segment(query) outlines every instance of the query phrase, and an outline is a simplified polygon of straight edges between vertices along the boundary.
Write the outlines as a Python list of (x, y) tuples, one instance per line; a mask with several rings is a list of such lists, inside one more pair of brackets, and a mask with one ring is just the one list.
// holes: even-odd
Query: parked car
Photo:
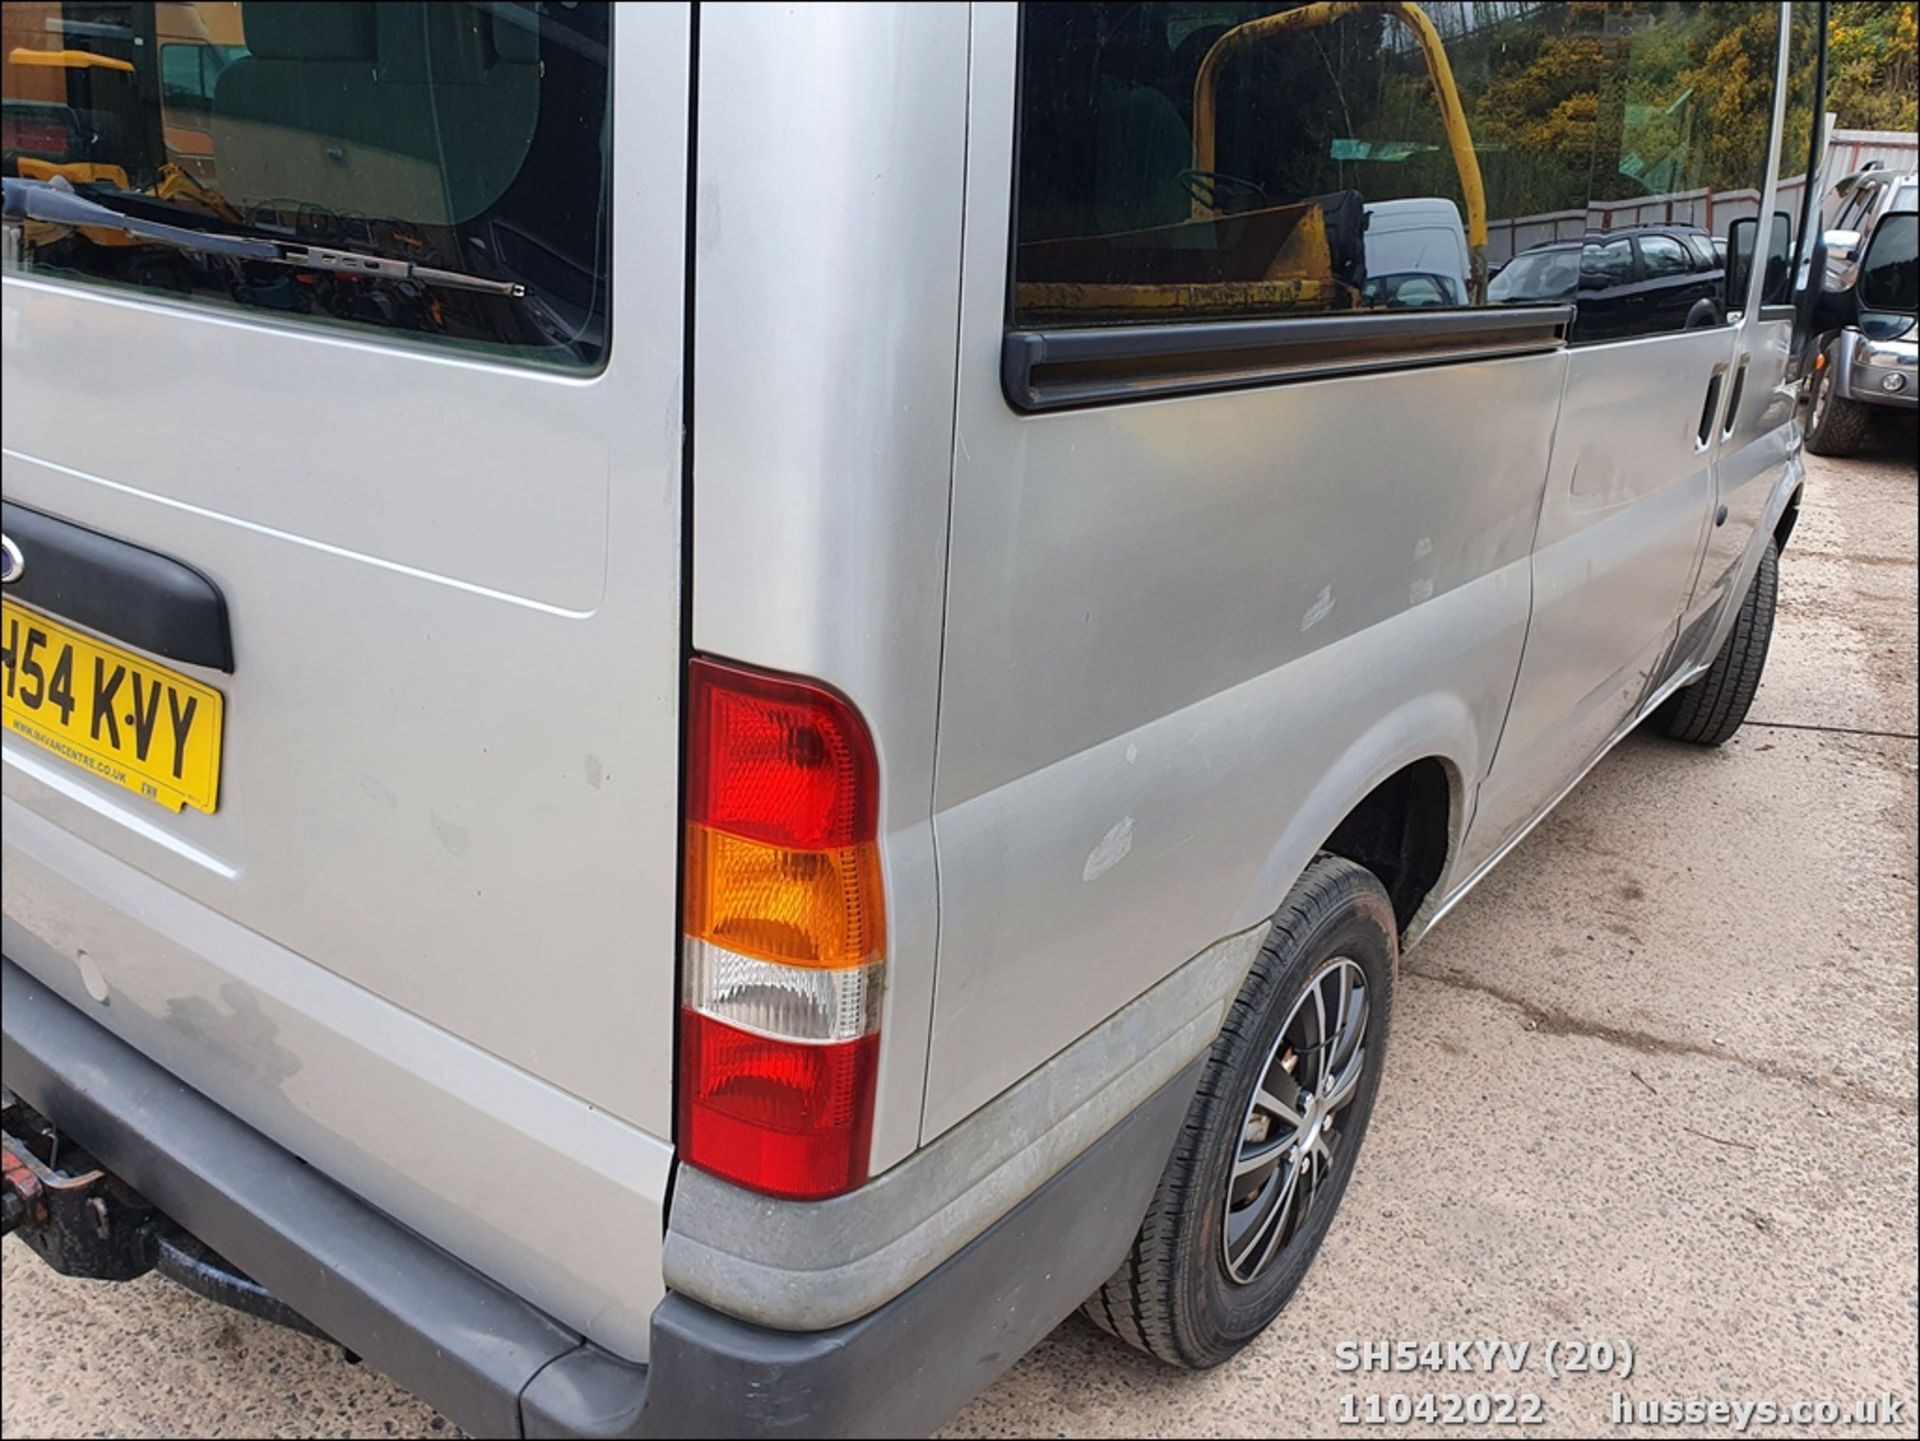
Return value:
[[(1811, 374), (1806, 439), (1807, 448), (1821, 455), (1844, 455), (1856, 452), (1872, 433), (1876, 418), (1920, 410), (1920, 333), (1910, 321), (1902, 326), (1880, 319), (1870, 336), (1858, 326), (1848, 326), (1821, 337)], [(1827, 287), (1845, 293), (1857, 284), (1866, 241), (1886, 215), (1920, 208), (1920, 176), (1871, 169), (1846, 177), (1834, 187), (1840, 203), (1833, 224), (1825, 233)]]
[(1491, 280), (1489, 299), (1498, 304), (1533, 304), (1579, 298), (1578, 336), (1591, 339), (1719, 325), (1725, 310), (1725, 263), (1707, 232), (1696, 227), (1631, 227), (1613, 232), (1590, 232), (1582, 241), (1554, 242), (1520, 253)]
[[(90, 153), (12, 157), (5, 177), (0, 964), (6, 1227), (62, 1271), (116, 1281), (156, 1269), (208, 1295), (329, 1336), (481, 1436), (909, 1434), (936, 1428), (1074, 1310), (1171, 1366), (1218, 1366), (1263, 1332), (1312, 1265), (1349, 1183), (1382, 1082), (1399, 961), (1631, 730), (1711, 747), (1741, 726), (1761, 673), (1804, 474), (1784, 374), (1796, 324), (1784, 307), (1721, 306), (1704, 236), (1659, 226), (1522, 256), (1499, 274), (1500, 305), (1367, 308), (1366, 194), (1418, 185), (1456, 208), (1476, 302), (1502, 193), (1603, 201), (1628, 173), (1771, 196), (1780, 186), (1766, 128), (1687, 109), (1700, 59), (1739, 6), (1652, 3), (1596, 49), (1587, 6), (1467, 7), (1440, 30), (1414, 6), (526, 4), (505, 0), (223, 6), (193, 81), (166, 100), (152, 3), (37, 5), (6, 66), (76, 113)], [(1578, 53), (1587, 94), (1505, 92), (1496, 140), (1470, 131), (1519, 34), (1541, 54)], [(1634, 128), (1568, 161), (1552, 134), (1632, 84)], [(1460, 278), (1452, 223), (1435, 254), (1381, 272)], [(1785, 25), (1773, 73), (1818, 73)]]

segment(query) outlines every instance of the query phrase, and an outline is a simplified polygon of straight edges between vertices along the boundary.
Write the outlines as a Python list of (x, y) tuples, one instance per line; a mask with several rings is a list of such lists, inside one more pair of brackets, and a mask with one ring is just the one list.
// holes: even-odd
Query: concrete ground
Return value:
[[(1406, 963), (1383, 1094), (1354, 1183), (1321, 1257), (1283, 1318), (1234, 1362), (1206, 1376), (1171, 1372), (1073, 1318), (954, 1421), (950, 1434), (1116, 1436), (1335, 1434), (1348, 1396), (1364, 1419), (1369, 1395), (1530, 1391), (1542, 1397), (1541, 1435), (1636, 1434), (1609, 1422), (1613, 1391), (1637, 1402), (1903, 1399), (1905, 1418), (1893, 1428), (1776, 1427), (1773, 1434), (1916, 1434), (1916, 1330), (1916, 481), (1910, 438), (1904, 454), (1811, 466), (1806, 511), (1783, 564), (1779, 629), (1752, 723), (1715, 753), (1636, 737), (1611, 756)], [(426, 1407), (333, 1349), (223, 1311), (151, 1278), (120, 1288), (60, 1279), (11, 1241), (4, 1246), (4, 1435), (446, 1435), (453, 1428)], [(1340, 1341), (1530, 1341), (1535, 1349), (1521, 1375), (1363, 1375), (1336, 1369)], [(1539, 1348), (1574, 1337), (1632, 1346), (1632, 1378), (1545, 1375)], [(1364, 1427), (1397, 1436), (1441, 1427)]]

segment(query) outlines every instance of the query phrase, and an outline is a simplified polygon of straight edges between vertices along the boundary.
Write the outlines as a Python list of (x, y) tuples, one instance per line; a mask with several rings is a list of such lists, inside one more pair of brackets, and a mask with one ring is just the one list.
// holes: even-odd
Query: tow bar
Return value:
[(98, 1164), (89, 1154), (8, 1091), (0, 1090), (0, 1213), (4, 1232), (15, 1233), (55, 1270), (67, 1275), (107, 1280), (130, 1280), (154, 1268), (159, 1215), (143, 1197)]
[(326, 1340), (319, 1329), (161, 1213), (136, 1190), (100, 1165), (85, 1149), (9, 1091), (0, 1088), (0, 1235), (14, 1233), (58, 1273), (107, 1281), (129, 1281), (154, 1270), (206, 1299)]

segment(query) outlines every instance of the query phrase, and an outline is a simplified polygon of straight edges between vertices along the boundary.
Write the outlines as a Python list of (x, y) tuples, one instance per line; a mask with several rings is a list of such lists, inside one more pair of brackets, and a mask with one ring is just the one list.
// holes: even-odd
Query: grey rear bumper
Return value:
[(671, 1293), (652, 1314), (650, 1366), (621, 1361), (365, 1204), (105, 1030), (9, 962), (0, 962), (4, 1082), (171, 1217), (350, 1349), (479, 1436), (904, 1435), (932, 1430), (1015, 1361), (1105, 1280), (1127, 1249), (1183, 1118), (1202, 1062), (1194, 1062), (1064, 1170), (928, 1276), (875, 1312), (828, 1331), (793, 1333), (753, 1326)]

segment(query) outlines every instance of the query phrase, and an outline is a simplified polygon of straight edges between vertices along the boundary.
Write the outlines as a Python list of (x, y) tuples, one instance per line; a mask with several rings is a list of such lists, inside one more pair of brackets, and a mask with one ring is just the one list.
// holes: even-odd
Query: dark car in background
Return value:
[(1574, 338), (1592, 340), (1718, 324), (1724, 313), (1725, 267), (1708, 233), (1701, 228), (1675, 225), (1588, 233), (1582, 240), (1553, 242), (1520, 253), (1492, 278), (1487, 297), (1497, 305), (1579, 300)]

